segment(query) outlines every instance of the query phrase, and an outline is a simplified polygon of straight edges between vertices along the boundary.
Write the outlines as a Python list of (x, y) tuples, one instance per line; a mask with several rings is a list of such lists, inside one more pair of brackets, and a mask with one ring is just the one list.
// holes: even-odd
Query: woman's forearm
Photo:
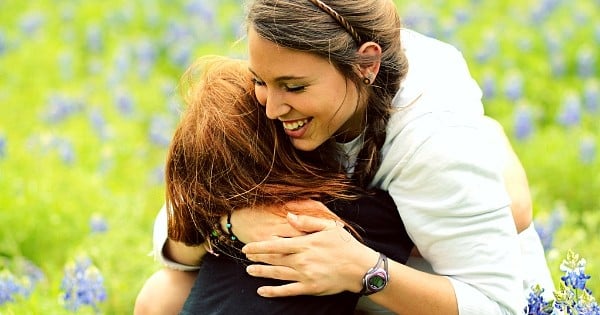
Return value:
[(183, 243), (174, 241), (168, 238), (163, 248), (163, 252), (164, 256), (173, 261), (181, 264), (193, 266), (197, 266), (201, 263), (202, 258), (207, 252), (205, 245), (203, 244), (196, 246), (188, 246)]

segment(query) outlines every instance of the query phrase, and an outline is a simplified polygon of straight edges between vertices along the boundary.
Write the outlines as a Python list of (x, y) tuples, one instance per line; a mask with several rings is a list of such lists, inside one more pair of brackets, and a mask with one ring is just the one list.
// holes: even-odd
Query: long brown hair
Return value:
[[(401, 23), (394, 3), (390, 0), (249, 0), (247, 11), (247, 25), (255, 30), (262, 37), (280, 46), (317, 55), (328, 60), (346, 77), (353, 81), (361, 96), (361, 101), (367, 103), (364, 120), (366, 129), (364, 146), (358, 156), (354, 177), (361, 187), (369, 184), (380, 164), (380, 150), (385, 140), (387, 123), (391, 114), (392, 100), (408, 70), (407, 59), (401, 48), (400, 37)], [(382, 49), (380, 70), (372, 85), (366, 86), (361, 83), (361, 79), (355, 70), (357, 65), (370, 65), (374, 60), (366, 59), (357, 53), (359, 46), (369, 40), (380, 45)]]
[[(222, 57), (211, 56), (201, 58), (185, 72), (181, 81), (182, 92), (186, 107), (171, 142), (166, 163), (166, 195), (170, 238), (191, 245), (199, 245), (218, 224), (220, 218), (236, 209), (264, 204), (282, 204), (287, 201), (310, 198), (318, 198), (324, 201), (336, 198), (351, 200), (355, 197), (355, 190), (343, 172), (319, 166), (324, 164), (317, 158), (294, 149), (280, 125), (269, 120), (255, 97), (251, 74), (246, 62)], [(307, 209), (302, 213), (337, 219), (336, 214)], [(280, 215), (285, 215), (285, 209), (280, 209)]]

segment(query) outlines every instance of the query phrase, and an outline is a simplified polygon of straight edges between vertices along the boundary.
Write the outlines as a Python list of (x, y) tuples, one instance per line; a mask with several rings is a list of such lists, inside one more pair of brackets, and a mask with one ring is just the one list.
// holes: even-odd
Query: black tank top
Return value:
[[(287, 283), (279, 280), (252, 277), (245, 272), (246, 261), (227, 255), (206, 255), (203, 259), (196, 281), (185, 303), (181, 314), (208, 314), (213, 315), (246, 314), (250, 315), (313, 314), (353, 314), (360, 294), (347, 292), (325, 296), (300, 296), (276, 298), (263, 298), (256, 293), (256, 289), (261, 286), (272, 286)], [(414, 245), (407, 234), (394, 202), (387, 192), (375, 189), (373, 193), (351, 202), (336, 202), (328, 205), (331, 210), (353, 226), (362, 237), (365, 244), (375, 250), (383, 253), (391, 259), (400, 263), (405, 264)]]

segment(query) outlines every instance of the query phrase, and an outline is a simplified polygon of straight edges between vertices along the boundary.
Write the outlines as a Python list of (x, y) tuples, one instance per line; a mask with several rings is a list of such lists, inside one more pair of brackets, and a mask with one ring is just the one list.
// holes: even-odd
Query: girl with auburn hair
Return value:
[[(266, 298), (302, 295), (325, 295), (348, 291), (369, 296), (360, 300), (358, 309), (373, 312), (386, 311), (405, 314), (514, 314), (522, 313), (531, 284), (540, 284), (549, 293), (553, 292), (553, 285), (539, 238), (531, 221), (531, 202), (525, 173), (498, 123), (484, 115), (480, 89), (470, 73), (462, 54), (453, 46), (402, 27), (392, 0), (249, 0), (247, 16), (249, 64), (257, 100), (264, 108), (266, 117), (282, 127), (293, 149), (326, 157), (316, 161), (329, 170), (332, 161), (340, 163), (359, 187), (380, 189), (390, 194), (403, 223), (397, 229), (405, 228), (421, 256), (410, 258), (406, 265), (382, 255), (381, 251), (357, 241), (340, 241), (339, 234), (346, 240), (355, 240), (348, 231), (320, 217), (287, 215), (288, 224), (302, 235), (278, 237), (269, 223), (270, 213), (247, 208), (237, 209), (231, 219), (237, 236), (247, 243), (243, 248), (246, 257), (256, 263), (247, 267), (248, 275), (291, 281), (279, 286), (265, 285), (256, 292)], [(188, 248), (169, 250), (179, 245), (162, 237), (155, 247), (160, 252), (180, 263), (199, 262), (201, 254)], [(179, 254), (187, 252), (195, 259), (180, 259)]]
[[(193, 248), (205, 245), (212, 254), (202, 260), (195, 286), (181, 313), (188, 314), (206, 313), (211, 314), (352, 314), (360, 295), (348, 292), (333, 295), (288, 297), (269, 302), (255, 293), (261, 285), (278, 285), (286, 282), (251, 277), (244, 271), (249, 262), (241, 253), (242, 243), (233, 232), (240, 226), (233, 227), (230, 221), (234, 209), (265, 207), (268, 212), (279, 216), (284, 224), (288, 213), (314, 216), (329, 220), (334, 225), (345, 226), (353, 235), (397, 260), (406, 262), (413, 245), (404, 230), (395, 228), (402, 224), (389, 195), (381, 191), (366, 192), (353, 185), (338, 162), (323, 160), (323, 151), (305, 152), (295, 150), (288, 140), (282, 127), (269, 121), (256, 100), (251, 76), (246, 62), (214, 56), (201, 58), (187, 70), (182, 79), (186, 108), (173, 136), (166, 161), (166, 213), (169, 239)], [(381, 228), (383, 220), (389, 227), (381, 232), (371, 232), (373, 224)], [(296, 231), (288, 229), (292, 234), (277, 234), (281, 236), (301, 235)], [(388, 239), (395, 239), (392, 246)], [(345, 220), (353, 221), (346, 225)], [(220, 223), (225, 216), (226, 222)]]

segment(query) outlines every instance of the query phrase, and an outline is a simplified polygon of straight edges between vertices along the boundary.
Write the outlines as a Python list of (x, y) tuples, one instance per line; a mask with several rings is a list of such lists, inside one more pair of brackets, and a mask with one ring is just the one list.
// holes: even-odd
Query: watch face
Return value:
[(384, 270), (378, 270), (378, 271), (374, 273), (368, 278), (367, 283), (370, 288), (374, 290), (379, 290), (383, 288), (387, 283), (387, 276)]

